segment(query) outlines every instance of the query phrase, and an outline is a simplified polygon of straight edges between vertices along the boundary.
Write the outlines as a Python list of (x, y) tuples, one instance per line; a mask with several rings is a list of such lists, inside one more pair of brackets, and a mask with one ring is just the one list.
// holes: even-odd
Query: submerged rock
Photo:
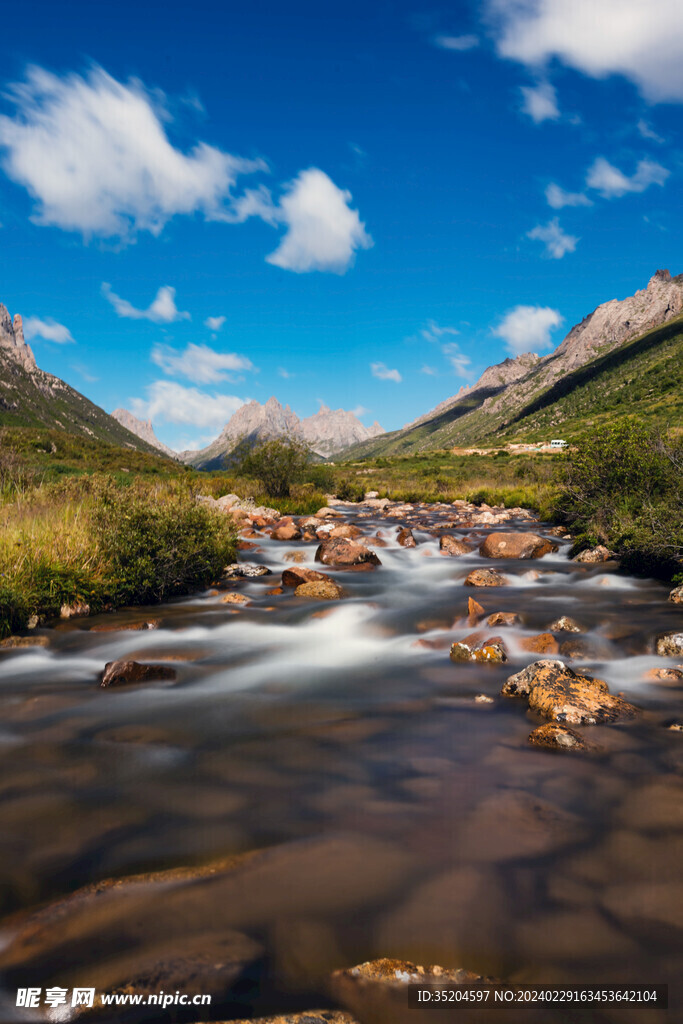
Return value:
[(106, 664), (100, 682), (101, 687), (116, 686), (135, 683), (165, 680), (174, 680), (176, 676), (176, 671), (166, 665), (156, 664), (144, 664), (131, 660), (120, 659)]
[(683, 656), (683, 631), (674, 630), (658, 635), (655, 641), (655, 650), (658, 655), (679, 657)]
[(504, 533), (491, 533), (479, 547), (479, 552), (483, 557), (494, 558), (529, 559), (541, 558), (546, 554), (558, 551), (558, 545), (552, 541), (530, 532), (514, 532)]
[(335, 582), (328, 578), (323, 580), (305, 582), (296, 587), (295, 596), (312, 600), (336, 600), (344, 596), (344, 590)]
[(397, 535), (397, 541), (400, 546), (408, 548), (412, 548), (416, 546), (417, 543), (411, 529), (407, 527), (399, 528)]
[(461, 540), (450, 535), (445, 535), (440, 538), (439, 547), (442, 553), (451, 556), (460, 556), (472, 552), (472, 547)]
[(492, 627), (495, 626), (510, 626), (518, 624), (521, 622), (520, 616), (516, 613), (512, 612), (497, 612), (491, 614), (487, 619), (487, 624)]
[(528, 742), (534, 746), (551, 749), (566, 750), (586, 750), (588, 745), (578, 733), (564, 726), (553, 723), (548, 723), (534, 729), (528, 738)]
[(332, 538), (322, 543), (318, 548), (315, 555), (315, 560), (327, 565), (347, 567), (363, 564), (370, 565), (381, 565), (380, 559), (373, 550), (363, 545), (344, 538)]
[(502, 688), (502, 695), (510, 697), (519, 696), (528, 698), (530, 708), (553, 721), (575, 725), (588, 725), (601, 724), (637, 714), (637, 709), (619, 697), (610, 694), (607, 683), (602, 680), (580, 675), (574, 672), (560, 660), (540, 660), (508, 678)]
[(221, 603), (243, 605), (251, 603), (249, 597), (244, 594), (233, 592), (226, 594), (221, 598)]
[(488, 569), (476, 569), (469, 573), (464, 581), (464, 585), (482, 587), (495, 587), (508, 585), (509, 581), (505, 576), (496, 570)]
[(581, 633), (585, 632), (585, 628), (573, 618), (563, 615), (553, 621), (548, 627), (548, 631), (559, 632)]
[(326, 581), (330, 578), (322, 573), (313, 569), (301, 567), (302, 568), (288, 568), (283, 571), (281, 581), (283, 586), (290, 587), (297, 587), (305, 583), (320, 581)]
[(271, 570), (266, 566), (254, 563), (245, 563), (233, 563), (225, 567), (223, 571), (223, 578), (231, 579), (236, 578), (253, 578), (271, 574)]
[(523, 650), (536, 653), (549, 654), (558, 654), (560, 650), (560, 646), (554, 636), (550, 633), (546, 632), (535, 636), (522, 638), (519, 641), (520, 646)]
[(0, 641), (0, 649), (17, 649), (35, 647), (46, 647), (50, 644), (48, 638), (44, 636), (32, 636), (28, 637), (16, 636), (9, 636)]

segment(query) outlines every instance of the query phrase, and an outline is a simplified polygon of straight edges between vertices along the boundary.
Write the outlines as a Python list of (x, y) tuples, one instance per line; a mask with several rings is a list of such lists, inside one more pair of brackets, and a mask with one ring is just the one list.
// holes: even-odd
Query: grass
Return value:
[(32, 614), (46, 620), (59, 614), (62, 604), (86, 603), (93, 612), (124, 604), (153, 603), (206, 586), (218, 576), (223, 566), (235, 558), (235, 532), (228, 518), (197, 503), (195, 494), (181, 481), (168, 480), (150, 483), (141, 477), (122, 487), (113, 477), (97, 476), (31, 488), (0, 507), (0, 637), (26, 627)]

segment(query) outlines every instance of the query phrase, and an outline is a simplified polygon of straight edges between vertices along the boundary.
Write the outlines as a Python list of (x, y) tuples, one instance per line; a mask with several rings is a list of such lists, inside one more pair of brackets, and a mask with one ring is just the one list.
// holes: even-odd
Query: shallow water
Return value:
[[(22, 984), (108, 983), (103, 964), (128, 947), (143, 960), (158, 947), (217, 941), (230, 928), (256, 939), (264, 952), (258, 976), (223, 1003), (223, 1018), (319, 1003), (328, 971), (384, 955), (469, 969), (518, 982), (674, 983), (683, 976), (683, 734), (666, 727), (683, 719), (683, 685), (646, 680), (648, 670), (678, 663), (651, 654), (654, 634), (680, 626), (681, 609), (667, 602), (665, 586), (616, 574), (614, 568), (571, 564), (565, 550), (530, 563), (440, 556), (437, 536), (416, 528), (417, 548), (403, 549), (394, 542), (399, 520), (362, 520), (364, 533), (383, 532), (382, 565), (371, 573), (330, 572), (349, 594), (331, 605), (265, 593), (278, 584), (287, 551), (304, 550), (312, 568), (316, 544), (262, 541), (244, 556), (272, 567), (273, 575), (235, 584), (253, 603), (243, 607), (221, 604), (222, 593), (208, 593), (145, 611), (162, 623), (153, 631), (96, 632), (92, 627), (144, 620), (141, 609), (67, 623), (45, 632), (50, 646), (0, 654), (0, 868), (5, 913), (33, 907), (97, 880), (207, 861), (260, 848), (272, 851), (264, 866), (165, 891), (143, 888), (121, 908), (86, 917), (6, 971), (6, 991)], [(557, 754), (528, 747), (527, 735), (539, 721), (522, 702), (498, 696), (506, 676), (541, 656), (523, 652), (518, 641), (543, 631), (562, 613), (585, 624), (593, 658), (572, 661), (643, 710), (635, 720), (583, 730), (600, 749), (594, 754)], [(511, 659), (505, 666), (452, 664), (447, 646), (472, 632), (465, 615), (470, 595), (491, 611), (518, 611), (524, 627), (484, 629), (505, 636)], [(171, 659), (177, 680), (102, 691), (97, 678), (105, 662), (125, 656), (154, 661)], [(502, 569), (513, 585), (496, 589), (465, 588), (463, 578), (477, 565)], [(647, 1020), (648, 1010), (615, 1017), (578, 1015), (581, 1020)], [(435, 509), (420, 516), (425, 528), (440, 517)], [(489, 530), (447, 531), (479, 538)], [(491, 705), (474, 701), (479, 693), (495, 698)]]

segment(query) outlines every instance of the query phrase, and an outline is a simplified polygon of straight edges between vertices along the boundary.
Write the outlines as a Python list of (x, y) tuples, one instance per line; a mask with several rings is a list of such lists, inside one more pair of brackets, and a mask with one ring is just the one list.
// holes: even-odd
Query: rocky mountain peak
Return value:
[(177, 455), (157, 438), (154, 432), (151, 419), (143, 420), (138, 418), (124, 408), (117, 408), (110, 415), (132, 433), (168, 456), (177, 459)]
[(23, 331), (23, 321), (21, 315), (16, 314), (13, 321), (5, 305), (0, 304), (0, 348), (9, 354), (28, 371), (37, 369), (34, 356), (30, 347), (25, 341)]

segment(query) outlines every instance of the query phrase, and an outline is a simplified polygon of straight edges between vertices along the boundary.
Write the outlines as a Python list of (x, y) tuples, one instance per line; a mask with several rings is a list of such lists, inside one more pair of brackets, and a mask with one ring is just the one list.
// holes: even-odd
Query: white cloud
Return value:
[(113, 292), (109, 283), (103, 282), (101, 288), (102, 295), (111, 303), (119, 317), (134, 319), (144, 319), (159, 324), (191, 319), (189, 312), (182, 312), (177, 309), (175, 302), (175, 288), (168, 286), (160, 287), (155, 298), (147, 309), (139, 309), (133, 306), (129, 301), (122, 298)]
[(551, 332), (562, 324), (563, 319), (558, 311), (548, 307), (518, 305), (506, 313), (500, 324), (491, 332), (505, 341), (508, 351), (514, 356), (531, 351), (537, 352), (551, 346)]
[(360, 418), (368, 413), (370, 411), (362, 405), (358, 405), (353, 409), (349, 411), (358, 418)]
[(246, 370), (256, 369), (247, 357), (234, 353), (219, 353), (207, 346), (190, 343), (182, 353), (166, 345), (156, 345), (151, 352), (151, 360), (167, 374), (185, 378), (195, 383), (213, 383), (224, 380), (234, 380), (234, 374)]
[(421, 368), (420, 372), (426, 375), (434, 376), (438, 376), (438, 372), (435, 368), (425, 364)]
[(566, 234), (560, 226), (558, 218), (554, 218), (545, 225), (538, 225), (526, 233), (529, 239), (541, 241), (545, 244), (545, 255), (554, 259), (561, 259), (566, 253), (574, 251), (579, 240), (578, 237)]
[(25, 187), (36, 202), (33, 220), (40, 225), (53, 225), (89, 236), (129, 238), (139, 230), (158, 235), (168, 220), (175, 215), (201, 213), (208, 219), (220, 219), (231, 200), (230, 191), (239, 175), (267, 169), (263, 161), (239, 158), (200, 141), (186, 154), (171, 145), (163, 123), (171, 121), (159, 92), (152, 98), (138, 81), (121, 84), (97, 66), (84, 77), (74, 74), (61, 78), (37, 67), (31, 67), (24, 82), (13, 85), (8, 95), (16, 107), (15, 117), (0, 116), (0, 146), (5, 150), (1, 165), (12, 180)]
[(650, 127), (647, 121), (640, 119), (637, 123), (637, 129), (641, 137), (658, 143), (662, 143), (666, 140)]
[(586, 183), (588, 187), (597, 190), (605, 198), (611, 198), (620, 197), (628, 193), (641, 193), (654, 184), (662, 186), (669, 176), (670, 172), (659, 164), (647, 159), (641, 160), (637, 165), (635, 173), (629, 177), (602, 157), (598, 157), (587, 172)]
[(24, 335), (27, 341), (31, 341), (35, 339), (40, 339), (60, 344), (69, 343), (73, 343), (74, 339), (69, 329), (51, 318), (42, 319), (35, 317), (28, 317), (23, 322), (23, 327)]
[(456, 328), (449, 326), (445, 326), (439, 325), (435, 320), (429, 320), (424, 328), (421, 329), (420, 334), (424, 340), (432, 342), (439, 342), (445, 336), (454, 336), (460, 334)]
[(462, 353), (456, 343), (448, 343), (442, 347), (442, 352), (449, 362), (454, 372), (461, 376), (467, 376), (471, 365), (471, 361), (469, 357)]
[(500, 55), (520, 62), (537, 70), (556, 57), (567, 65), (595, 78), (602, 78), (615, 73), (624, 75), (635, 82), (649, 102), (683, 101), (683, 65), (681, 41), (683, 37), (683, 4), (678, 0), (611, 0), (527, 0), (487, 0)]
[(226, 316), (217, 316), (213, 317), (209, 316), (204, 322), (204, 324), (211, 332), (218, 332), (222, 328), (226, 321)]
[(295, 375), (286, 369), (282, 367), (278, 367), (277, 374), (284, 379), (292, 379)]
[(548, 205), (555, 209), (560, 209), (567, 207), (592, 206), (592, 201), (583, 193), (572, 193), (566, 191), (555, 183), (550, 183), (545, 190), (545, 194)]
[(470, 34), (458, 36), (444, 35), (436, 35), (433, 40), (435, 46), (439, 48), (452, 51), (461, 52), (476, 48), (479, 44), (479, 39), (476, 35)]
[(520, 89), (523, 98), (522, 111), (530, 116), (533, 121), (538, 124), (546, 120), (556, 120), (561, 116), (557, 101), (556, 89), (549, 83), (545, 82), (534, 86), (525, 86)]
[(301, 272), (316, 270), (344, 273), (353, 262), (355, 251), (360, 248), (369, 248), (373, 243), (355, 209), (350, 209), (351, 193), (341, 189), (320, 169), (311, 168), (301, 172), (287, 187), (277, 209), (277, 219), (287, 225), (287, 231), (276, 250), (267, 257), (267, 262), (285, 269)]
[(400, 373), (397, 369), (389, 369), (383, 362), (372, 362), (370, 366), (372, 374), (375, 378), (382, 380), (391, 380), (397, 383), (402, 382), (402, 377)]
[(160, 380), (147, 387), (147, 399), (134, 398), (130, 402), (131, 411), (140, 418), (179, 424), (188, 424), (200, 428), (211, 428), (216, 431), (220, 430), (236, 410), (245, 403), (240, 397), (206, 393), (196, 388), (187, 388), (175, 382)]

